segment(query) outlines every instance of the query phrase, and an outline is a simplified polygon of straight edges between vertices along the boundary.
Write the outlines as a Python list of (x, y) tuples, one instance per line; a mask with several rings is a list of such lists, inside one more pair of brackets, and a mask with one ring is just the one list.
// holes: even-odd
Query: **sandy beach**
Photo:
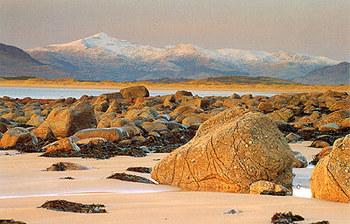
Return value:
[[(303, 216), (306, 220), (298, 223), (308, 223), (325, 220), (335, 223), (344, 224), (349, 223), (350, 217), (350, 209), (349, 204), (293, 196), (285, 197), (227, 193), (209, 192), (186, 192), (170, 186), (126, 182), (105, 178), (115, 172), (124, 172), (128, 167), (135, 166), (151, 167), (168, 154), (152, 153), (145, 157), (139, 158), (124, 156), (115, 157), (105, 160), (74, 158), (55, 158), (39, 157), (40, 153), (21, 154), (16, 151), (0, 151), (0, 218), (19, 220), (29, 223), (269, 223), (273, 213), (291, 211), (296, 214)], [(90, 204), (104, 204), (108, 213), (102, 214), (84, 214), (53, 211), (39, 208), (46, 200), (64, 199), (75, 202)], [(61, 161), (78, 163), (89, 168), (88, 170), (66, 171), (42, 171), (53, 164)], [(309, 188), (309, 180), (312, 168), (296, 168), (292, 171), (296, 174), (294, 185), (298, 184), (305, 188)], [(300, 151), (309, 161), (320, 149), (308, 147), (310, 142), (290, 144), (293, 151)], [(240, 214), (223, 214), (234, 208)], [(131, 172), (128, 173), (150, 178), (150, 175)], [(72, 180), (60, 179), (68, 176), (76, 178)]]
[(51, 88), (77, 88), (82, 89), (86, 88), (103, 89), (119, 89), (137, 85), (141, 85), (154, 90), (179, 90), (181, 89), (189, 91), (194, 90), (205, 90), (238, 91), (254, 91), (277, 92), (324, 92), (328, 90), (346, 92), (350, 92), (350, 85), (340, 85), (336, 86), (328, 85), (314, 85), (292, 84), (287, 85), (275, 84), (241, 84), (233, 83), (229, 84), (214, 82), (200, 82), (196, 80), (186, 82), (170, 83), (155, 83), (147, 81), (129, 82), (124, 82), (102, 81), (98, 82), (90, 81), (79, 81), (72, 79), (54, 79), (32, 78), (25, 80), (7, 80), (0, 77), (0, 86), (5, 87), (31, 87), (40, 88), (44, 87)]

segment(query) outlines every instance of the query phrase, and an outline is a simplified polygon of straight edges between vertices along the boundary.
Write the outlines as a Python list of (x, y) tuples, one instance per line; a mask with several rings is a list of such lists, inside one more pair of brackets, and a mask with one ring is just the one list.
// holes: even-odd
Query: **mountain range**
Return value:
[[(155, 47), (142, 45), (114, 38), (104, 33), (100, 33), (92, 36), (67, 43), (34, 48), (25, 50), (32, 58), (30, 69), (34, 68), (33, 76), (48, 78), (73, 78), (81, 80), (88, 80), (99, 81), (103, 80), (124, 81), (161, 79), (196, 79), (225, 76), (259, 76), (276, 78), (303, 83), (305, 77), (309, 72), (329, 66), (335, 66), (340, 62), (331, 59), (284, 51), (279, 51), (270, 53), (262, 51), (253, 51), (230, 49), (209, 50), (190, 44), (179, 44), (175, 46)], [(0, 76), (4, 76), (4, 72), (0, 72)], [(25, 75), (29, 75), (29, 71), (25, 71)], [(21, 66), (21, 71), (27, 66)]]
[(9, 77), (28, 76), (42, 77), (51, 78), (62, 78), (67, 76), (67, 74), (59, 69), (49, 65), (46, 65), (34, 59), (27, 53), (17, 47), (3, 44), (0, 43), (0, 78), (5, 76)]
[(346, 62), (342, 62), (338, 64), (330, 66), (326, 66), (322, 68), (318, 69), (316, 69), (310, 72), (305, 76), (301, 78), (294, 79), (295, 82), (299, 82), (305, 84), (311, 84), (316, 85), (320, 84), (335, 85), (340, 85), (345, 84), (350, 85), (350, 63)]

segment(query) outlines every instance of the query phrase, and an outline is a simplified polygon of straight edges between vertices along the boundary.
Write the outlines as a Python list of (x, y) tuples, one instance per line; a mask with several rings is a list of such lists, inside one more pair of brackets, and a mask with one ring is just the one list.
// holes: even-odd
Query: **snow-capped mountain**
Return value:
[(68, 72), (76, 74), (79, 79), (124, 81), (153, 79), (164, 78), (203, 78), (213, 76), (241, 75), (246, 76), (263, 76), (287, 79), (293, 79), (297, 77), (302, 77), (312, 70), (339, 63), (339, 62), (327, 58), (310, 56), (298, 53), (294, 53), (281, 51), (271, 53), (260, 51), (251, 51), (231, 49), (208, 50), (192, 44), (179, 44), (175, 46), (169, 46), (160, 48), (141, 45), (127, 41), (116, 39), (104, 33), (101, 33), (82, 39), (67, 43), (29, 49), (27, 51), (31, 56), (40, 62), (58, 67)]

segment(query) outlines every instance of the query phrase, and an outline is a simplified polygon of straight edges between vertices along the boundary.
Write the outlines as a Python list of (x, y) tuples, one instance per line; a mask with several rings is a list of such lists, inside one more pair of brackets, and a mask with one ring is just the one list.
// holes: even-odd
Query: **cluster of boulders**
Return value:
[[(192, 137), (202, 121), (199, 117), (204, 116), (204, 110), (193, 106), (183, 105), (174, 110), (162, 104), (170, 99), (171, 103), (178, 106), (181, 102), (176, 102), (174, 95), (164, 97), (149, 97), (149, 92), (144, 86), (127, 88), (115, 93), (101, 95), (97, 97), (85, 96), (78, 100), (70, 98), (66, 99), (45, 101), (26, 99), (18, 100), (3, 98), (0, 104), (0, 113), (2, 117), (0, 121), (0, 128), (1, 134), (0, 147), (31, 147), (40, 146), (41, 150), (48, 153), (63, 149), (77, 151), (81, 149), (80, 145), (97, 145), (109, 142), (117, 143), (122, 146), (147, 145), (152, 145), (160, 144), (174, 149), (188, 141)], [(186, 92), (181, 95), (181, 91), (175, 94), (180, 101), (182, 96), (190, 93)]]
[[(106, 158), (117, 155), (132, 155), (135, 151), (138, 156), (151, 152), (173, 152), (154, 167), (152, 171), (152, 178), (160, 183), (174, 185), (189, 190), (221, 191), (246, 193), (273, 192), (287, 195), (291, 193), (293, 175), (292, 167), (306, 167), (307, 161), (300, 153), (292, 152), (287, 143), (303, 140), (313, 140), (313, 146), (329, 149), (319, 159), (320, 165), (324, 164), (323, 172), (329, 171), (336, 166), (330, 162), (337, 154), (331, 147), (336, 139), (346, 136), (350, 129), (350, 96), (346, 93), (328, 91), (324, 93), (281, 94), (270, 97), (234, 94), (230, 97), (205, 97), (193, 96), (191, 92), (178, 91), (174, 94), (162, 96), (149, 96), (149, 92), (143, 85), (123, 89), (119, 92), (104, 94), (97, 97), (83, 96), (78, 100), (71, 98), (56, 100), (12, 99), (4, 96), (0, 101), (0, 148), (35, 149), (51, 156), (87, 156), (81, 151), (88, 151), (90, 158), (91, 154), (102, 153), (96, 158)], [(345, 163), (337, 161), (340, 168)], [(347, 167), (344, 172), (350, 172)], [(314, 193), (315, 197), (320, 194)]]

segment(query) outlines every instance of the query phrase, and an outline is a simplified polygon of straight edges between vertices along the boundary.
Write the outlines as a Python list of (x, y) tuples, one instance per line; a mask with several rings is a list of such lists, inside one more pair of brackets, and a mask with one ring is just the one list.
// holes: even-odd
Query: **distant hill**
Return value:
[(302, 77), (312, 70), (339, 63), (338, 61), (333, 60), (323, 57), (319, 57), (298, 53), (283, 51), (271, 52), (231, 49), (205, 49), (193, 44), (179, 44), (175, 46), (155, 47), (137, 44), (124, 40), (120, 40), (112, 37), (104, 33), (100, 33), (95, 35), (77, 40), (67, 43), (27, 49), (27, 52), (34, 58), (43, 63), (51, 65), (76, 75), (75, 79), (100, 81), (104, 80), (121, 81), (148, 80), (168, 78), (173, 79), (178, 79), (182, 78), (191, 79), (199, 79), (211, 77), (228, 76), (261, 76), (277, 78), (288, 80), (298, 77)]
[(25, 77), (23, 76), (34, 77), (57, 78), (70, 77), (70, 74), (62, 71), (49, 65), (46, 65), (34, 59), (27, 53), (21, 49), (14, 46), (7, 45), (0, 43), (0, 77)]
[(211, 82), (226, 84), (271, 84), (286, 85), (293, 84), (293, 82), (280, 79), (276, 78), (264, 77), (255, 77), (237, 76), (225, 76), (221, 77), (212, 77), (204, 79), (198, 81)]
[(342, 62), (338, 64), (330, 66), (326, 66), (322, 68), (318, 69), (316, 69), (308, 73), (305, 77), (294, 79), (294, 81), (299, 83), (306, 84), (317, 85), (321, 84), (326, 85), (349, 85), (350, 83), (350, 63), (346, 62)]

